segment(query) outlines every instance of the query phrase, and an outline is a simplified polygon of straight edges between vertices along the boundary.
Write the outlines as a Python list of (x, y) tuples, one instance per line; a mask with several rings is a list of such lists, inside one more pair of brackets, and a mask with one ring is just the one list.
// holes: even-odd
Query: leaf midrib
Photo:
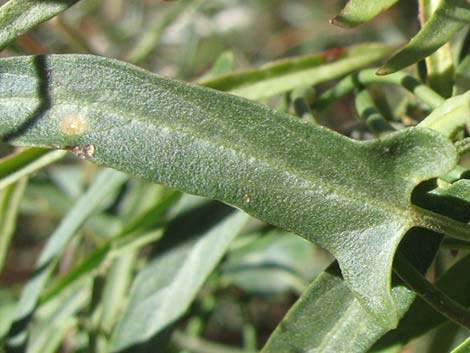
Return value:
[[(343, 198), (370, 205), (375, 206), (376, 208), (388, 210), (401, 218), (406, 219), (412, 224), (412, 218), (409, 214), (409, 210), (389, 203), (384, 202), (372, 196), (368, 198), (362, 193), (352, 192), (352, 188), (345, 188), (340, 185), (332, 183), (320, 178), (312, 179), (305, 175), (302, 171), (283, 165), (276, 164), (274, 160), (263, 158), (252, 151), (248, 153), (241, 148), (236, 148), (226, 145), (218, 139), (215, 141), (211, 140), (194, 130), (188, 131), (181, 130), (172, 125), (164, 124), (164, 121), (159, 121), (158, 126), (152, 123), (147, 124), (134, 113), (120, 109), (116, 112), (132, 117), (126, 120), (124, 125), (132, 123), (143, 124), (146, 129), (150, 125), (155, 129), (164, 128), (184, 136), (200, 140), (211, 145), (253, 158), (260, 163), (272, 168), (288, 174), (296, 179), (300, 179), (312, 185), (319, 185), (328, 189), (337, 191), (334, 193)], [(74, 104), (78, 106), (89, 106), (93, 103), (85, 100), (72, 100), (74, 99), (65, 100), (53, 98), (53, 106), (67, 105)], [(26, 100), (39, 102), (42, 100), (34, 97), (23, 97), (14, 96), (10, 97), (0, 97), (0, 100)], [(100, 102), (100, 108), (94, 108), (103, 112), (117, 110), (111, 109), (102, 109), (102, 107), (110, 108), (110, 106), (104, 102)], [(118, 125), (109, 129), (95, 132), (108, 132), (114, 129), (122, 129), (123, 125)]]

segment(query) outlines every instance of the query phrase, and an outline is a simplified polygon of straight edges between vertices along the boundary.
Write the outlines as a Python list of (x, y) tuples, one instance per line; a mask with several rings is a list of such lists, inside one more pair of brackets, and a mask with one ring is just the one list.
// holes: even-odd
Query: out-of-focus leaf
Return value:
[(200, 78), (200, 82), (208, 81), (224, 74), (226, 74), (234, 70), (235, 66), (235, 58), (233, 52), (229, 51), (224, 51), (226, 52), (221, 53), (214, 64), (210, 71)]
[(6, 335), (9, 327), (14, 318), (15, 310), (16, 300), (13, 294), (10, 290), (4, 289), (0, 289), (0, 317), (2, 318), (0, 321), (0, 340)]
[[(140, 273), (136, 279), (131, 292), (128, 306), (116, 329), (111, 342), (112, 352), (130, 352), (141, 343), (145, 346), (146, 342), (160, 334), (184, 314), (207, 278), (226, 251), (230, 243), (239, 232), (248, 219), (247, 215), (239, 211), (227, 214), (227, 208), (223, 207), (220, 213), (212, 207), (205, 207), (201, 211), (189, 215), (184, 219), (179, 219), (172, 228), (170, 227), (162, 244), (159, 244), (159, 254)], [(154, 346), (153, 352), (165, 352), (164, 348), (155, 350)], [(202, 224), (205, 220), (209, 224)]]
[(350, 0), (339, 14), (331, 20), (331, 23), (343, 27), (354, 27), (369, 21), (395, 4), (399, 0), (377, 0), (373, 1), (367, 0)]
[(470, 22), (470, 4), (468, 0), (442, 0), (439, 6), (430, 18), (416, 36), (412, 38), (408, 45), (403, 48), (378, 70), (378, 75), (386, 75), (398, 71), (423, 59), (433, 53), (451, 39), (455, 33), (461, 29)]
[(397, 325), (396, 307), (390, 292), (390, 276), (395, 250), (406, 231), (415, 226), (435, 229), (458, 238), (467, 238), (470, 226), (411, 207), (410, 192), (422, 181), (447, 173), (457, 164), (457, 153), (453, 144), (441, 134), (422, 128), (411, 128), (375, 141), (363, 142), (354, 141), (322, 127), (309, 124), (246, 99), (151, 74), (128, 64), (100, 57), (76, 55), (59, 56), (17, 58), (1, 60), (0, 73), (14, 79), (13, 83), (0, 80), (0, 97), (4, 98), (0, 107), (0, 136), (20, 145), (55, 146), (68, 149), (99, 164), (106, 165), (195, 194), (221, 200), (245, 210), (252, 215), (318, 243), (332, 253), (338, 259), (347, 283), (363, 305), (387, 328)]
[(2, 49), (18, 36), (26, 32), (41, 23), (55, 16), (64, 11), (71, 6), (78, 2), (78, 0), (49, 0), (45, 1), (41, 0), (10, 0), (0, 8), (0, 49)]
[(326, 254), (322, 255), (319, 251), (315, 252), (315, 246), (303, 239), (288, 233), (279, 230), (275, 230), (259, 237), (252, 234), (248, 237), (255, 237), (255, 240), (228, 253), (227, 259), (222, 267), (223, 280), (232, 283), (249, 293), (274, 293), (287, 290), (294, 290), (302, 292), (309, 281), (329, 264), (331, 260)]
[[(380, 326), (364, 309), (345, 284), (338, 269), (337, 264), (333, 264), (328, 269), (315, 279), (285, 316), (266, 344), (261, 353), (295, 353), (299, 352), (320, 353), (337, 353), (341, 352), (356, 353), (364, 353), (388, 330)], [(400, 249), (413, 259), (414, 264), (422, 273), (426, 270), (434, 257), (442, 237), (422, 229), (413, 229), (402, 244)], [(416, 295), (397, 281), (393, 282), (392, 294), (398, 305), (399, 317), (404, 314)]]
[(77, 324), (77, 320), (74, 318), (75, 314), (87, 304), (91, 294), (91, 279), (87, 285), (83, 285), (79, 288), (73, 288), (42, 307), (38, 310), (37, 319), (31, 329), (31, 339), (26, 351), (26, 353), (53, 353), (57, 351), (66, 335), (73, 326)]
[(454, 96), (462, 94), (470, 90), (470, 54), (462, 60), (457, 67), (455, 74), (455, 83), (453, 89), (453, 94)]
[(469, 353), (470, 351), (470, 338), (467, 339), (467, 340), (453, 350), (449, 353)]
[[(413, 339), (420, 336), (425, 333), (447, 321), (447, 319), (418, 297), (400, 322), (398, 327), (394, 330), (388, 333), (376, 343), (370, 351), (370, 353), (397, 353), (401, 351), (402, 347)], [(449, 296), (463, 305), (470, 306), (470, 297), (468, 293), (470, 289), (470, 276), (468, 276), (468, 269), (470, 265), (470, 255), (461, 260), (436, 281), (436, 285)]]
[(268, 64), (258, 69), (230, 73), (201, 83), (202, 85), (219, 90), (229, 92), (236, 95), (255, 100), (269, 97), (292, 90), (297, 87), (303, 87), (333, 80), (382, 60), (392, 51), (391, 47), (378, 44), (367, 44), (343, 49), (334, 49), (317, 54), (287, 59)]
[(36, 265), (36, 271), (23, 290), (17, 309), (15, 320), (10, 329), (9, 336), (9, 346), (12, 351), (26, 344), (26, 334), (25, 329), (35, 309), (41, 294), (51, 274), (57, 259), (61, 254), (64, 248), (76, 233), (82, 225), (94, 212), (106, 196), (113, 192), (127, 180), (127, 176), (119, 172), (112, 170), (103, 170), (87, 191), (75, 204), (52, 235), (43, 250)]
[(468, 122), (468, 117), (470, 114), (470, 91), (461, 95), (449, 98), (445, 102), (435, 109), (424, 120), (419, 123), (419, 126), (435, 130), (440, 132), (452, 139), (458, 131), (466, 126)]
[(27, 178), (23, 178), (15, 184), (11, 185), (0, 191), (0, 274), (2, 271), (3, 267), (9, 247), (11, 239), (15, 230), (17, 216), (20, 202), (27, 184)]
[(63, 151), (52, 151), (47, 149), (37, 148), (31, 148), (29, 149), (21, 150), (0, 160), (0, 189), (1, 189), (17, 181), (21, 178), (32, 173), (64, 157), (66, 153)]

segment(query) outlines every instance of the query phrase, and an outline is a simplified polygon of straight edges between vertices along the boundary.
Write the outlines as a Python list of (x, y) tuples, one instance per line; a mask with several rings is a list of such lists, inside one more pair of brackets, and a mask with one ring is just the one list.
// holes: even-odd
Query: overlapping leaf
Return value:
[(331, 20), (332, 23), (343, 27), (354, 27), (363, 23), (369, 21), (387, 9), (395, 4), (399, 0), (378, 0), (374, 1), (366, 0), (349, 0), (348, 2), (340, 14)]
[(408, 45), (406, 46), (390, 59), (377, 73), (384, 75), (395, 72), (421, 60), (433, 53), (446, 43), (450, 41), (455, 33), (470, 23), (470, 4), (469, 0), (442, 0), (440, 4), (429, 20), (425, 23), (423, 27), (415, 37), (411, 39)]
[(225, 74), (218, 77), (201, 82), (202, 85), (219, 90), (226, 91), (239, 96), (252, 99), (260, 99), (270, 97), (274, 95), (290, 91), (297, 87), (304, 87), (335, 79), (362, 68), (366, 67), (383, 59), (391, 52), (392, 47), (379, 44), (365, 44), (343, 49), (335, 49), (316, 54), (282, 60), (265, 65), (261, 68)]
[(332, 252), (339, 261), (346, 282), (367, 311), (374, 314), (383, 327), (394, 327), (399, 317), (390, 290), (390, 276), (394, 252), (405, 232), (415, 225), (426, 226), (409, 201), (412, 189), (421, 181), (443, 174), (455, 166), (457, 157), (454, 146), (444, 137), (427, 129), (409, 129), (374, 142), (355, 142), (324, 128), (308, 124), (244, 99), (154, 75), (121, 62), (92, 56), (18, 57), (1, 61), (0, 76), (10, 80), (0, 80), (0, 133), (3, 138), (20, 145), (49, 146), (68, 149), (97, 163), (110, 166), (147, 179), (168, 184), (187, 192), (221, 200), (241, 208), (253, 215), (318, 243)]
[(19, 35), (31, 29), (37, 25), (53, 17), (62, 12), (79, 1), (80, 0), (50, 0), (46, 1), (38, 0), (10, 0), (0, 8), (0, 49), (2, 49)]

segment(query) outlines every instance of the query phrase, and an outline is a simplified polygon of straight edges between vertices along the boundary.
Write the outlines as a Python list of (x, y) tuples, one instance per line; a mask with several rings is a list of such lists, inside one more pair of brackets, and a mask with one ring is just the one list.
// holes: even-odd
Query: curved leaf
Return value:
[[(378, 325), (353, 296), (341, 277), (336, 264), (333, 264), (313, 281), (283, 319), (269, 339), (261, 353), (295, 353), (300, 352), (319, 353), (335, 352), (364, 353), (388, 330)], [(434, 258), (442, 238), (434, 233), (420, 228), (415, 228), (409, 232), (400, 249), (420, 272), (425, 272)], [(398, 306), (399, 317), (403, 315), (408, 309), (415, 297), (415, 293), (409, 290), (399, 281), (393, 281), (392, 294)]]
[[(184, 314), (207, 278), (226, 251), (230, 243), (240, 231), (249, 218), (245, 213), (239, 211), (231, 212), (224, 204), (221, 209), (220, 204), (209, 204), (196, 211), (179, 218), (169, 228), (162, 241), (159, 245), (159, 253), (139, 274), (135, 281), (130, 295), (129, 302), (122, 318), (119, 322), (111, 341), (111, 352), (133, 352), (132, 347), (145, 344), (145, 342), (160, 334)], [(165, 351), (162, 346), (157, 352)]]
[(304, 123), (292, 117), (244, 99), (154, 75), (124, 63), (94, 56), (19, 57), (1, 60), (0, 69), (0, 135), (16, 144), (46, 146), (68, 149), (99, 164), (107, 165), (150, 180), (165, 183), (187, 192), (220, 200), (246, 210), (250, 214), (316, 242), (333, 253), (340, 263), (346, 282), (364, 306), (385, 327), (395, 327), (398, 319), (395, 304), (390, 291), (390, 276), (394, 252), (402, 237), (409, 228), (422, 223), (418, 210), (412, 208), (409, 201), (411, 192), (419, 182), (445, 173), (456, 165), (457, 155), (454, 145), (440, 134), (424, 128), (413, 128), (370, 142), (356, 142), (322, 127)]
[(374, 1), (366, 0), (349, 0), (343, 10), (335, 17), (331, 21), (332, 24), (344, 27), (354, 27), (369, 21), (398, 2), (398, 0), (378, 0)]
[(325, 51), (321, 53), (286, 59), (267, 64), (258, 69), (229, 73), (200, 83), (205, 86), (255, 100), (270, 97), (274, 95), (290, 91), (297, 87), (304, 87), (336, 79), (347, 74), (368, 66), (385, 58), (391, 51), (392, 47), (379, 44), (365, 44), (342, 49), (334, 49)]
[(412, 39), (406, 47), (401, 50), (376, 72), (380, 75), (386, 75), (397, 71), (415, 63), (423, 59), (434, 52), (450, 40), (454, 34), (470, 22), (470, 4), (469, 0), (442, 0), (439, 6), (417, 35)]
[(80, 0), (50, 0), (46, 1), (38, 0), (10, 0), (0, 8), (0, 50), (2, 49), (18, 36), (26, 32), (42, 22), (46, 21), (62, 12), (79, 1)]

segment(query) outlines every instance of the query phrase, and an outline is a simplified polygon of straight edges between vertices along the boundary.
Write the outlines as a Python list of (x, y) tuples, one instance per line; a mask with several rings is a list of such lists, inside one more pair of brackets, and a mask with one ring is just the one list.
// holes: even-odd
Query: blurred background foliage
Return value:
[[(154, 0), (83, 0), (64, 13), (21, 36), (3, 52), (2, 56), (55, 53), (90, 53), (129, 61), (156, 73), (195, 82), (209, 73), (217, 61), (226, 60), (228, 69), (244, 69), (257, 67), (274, 60), (367, 42), (380, 42), (395, 45), (404, 43), (418, 30), (417, 7), (415, 1), (403, 1), (367, 25), (347, 30), (330, 25), (328, 20), (336, 15), (344, 5), (345, 1), (297, 0), (210, 0), (180, 0), (175, 2)], [(90, 334), (97, 325), (100, 299), (105, 291), (103, 287), (112, 269), (117, 272), (112, 278), (122, 281), (125, 293), (136, 274), (158, 253), (160, 230), (175, 221), (175, 205), (190, 208), (207, 201), (194, 197), (190, 203), (178, 193), (161, 186), (149, 184), (132, 178), (106, 197), (63, 253), (45, 293), (35, 324), (36, 352), (86, 352), (92, 344), (100, 350), (100, 333)], [(308, 283), (332, 261), (331, 256), (316, 246), (298, 237), (251, 219), (198, 294), (196, 300), (180, 322), (171, 342), (169, 352), (250, 352), (259, 349)], [(0, 268), (0, 337), (8, 328), (21, 288), (34, 271), (35, 262), (48, 237), (96, 177), (99, 168), (73, 156), (68, 156), (59, 162), (49, 166), (31, 177), (21, 200), (15, 231)], [(147, 242), (131, 245), (131, 252), (123, 252), (128, 261), (121, 273), (115, 265), (116, 257), (109, 256), (85, 269), (78, 266), (120, 233), (127, 221), (156, 205), (162, 200), (167, 200), (163, 212), (148, 221), (145, 228), (145, 234), (154, 231)], [(363, 138), (363, 130), (359, 127), (351, 96), (319, 114), (317, 118), (326, 125), (355, 137)], [(73, 299), (65, 290), (54, 303), (54, 289), (60, 288), (61, 281), (78, 268), (85, 279), (76, 282), (75, 293), (79, 298)], [(391, 102), (387, 107), (404, 110), (403, 95), (391, 87), (383, 98)], [(417, 352), (436, 343), (436, 330), (408, 348), (407, 352)], [(55, 343), (41, 325), (51, 323), (52, 317), (61, 319), (62, 332), (52, 332), (61, 339)], [(74, 303), (66, 316), (58, 316), (56, 311), (68, 301)], [(284, 96), (266, 102), (282, 109)], [(124, 304), (117, 303), (117, 316)], [(449, 337), (459, 335), (454, 329)], [(384, 90), (375, 93), (380, 98)]]

